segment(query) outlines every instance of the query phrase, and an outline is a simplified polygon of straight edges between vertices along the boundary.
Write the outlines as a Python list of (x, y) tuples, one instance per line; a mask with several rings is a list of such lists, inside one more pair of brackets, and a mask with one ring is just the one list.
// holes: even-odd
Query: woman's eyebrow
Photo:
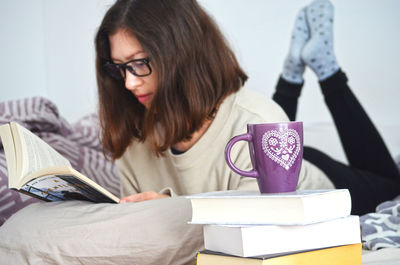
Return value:
[(128, 56), (123, 58), (125, 60), (121, 61), (119, 59), (113, 58), (111, 56), (111, 60), (114, 62), (126, 62), (134, 59), (135, 57), (136, 56), (140, 54), (145, 54), (145, 52), (143, 51), (139, 51), (135, 52)]

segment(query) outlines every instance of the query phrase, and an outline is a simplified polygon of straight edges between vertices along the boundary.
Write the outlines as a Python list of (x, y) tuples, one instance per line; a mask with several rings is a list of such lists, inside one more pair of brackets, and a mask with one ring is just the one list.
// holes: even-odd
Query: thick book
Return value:
[(362, 243), (357, 244), (354, 244), (314, 250), (299, 252), (269, 255), (265, 255), (251, 258), (247, 258), (232, 256), (221, 253), (206, 251), (199, 252), (197, 256), (197, 265), (362, 265)]
[(261, 194), (255, 191), (223, 191), (203, 193), (186, 197), (190, 199), (192, 207), (192, 218), (190, 223), (199, 224), (276, 224), (280, 225), (309, 224), (333, 219), (343, 217), (350, 215), (351, 209), (351, 198), (348, 189), (333, 189), (331, 190), (299, 190), (294, 192), (269, 194)]
[(305, 225), (282, 226), (276, 225), (249, 225), (245, 226), (223, 225), (207, 225), (203, 226), (204, 240), (205, 249), (229, 254), (238, 256), (247, 257), (270, 254), (330, 247), (340, 245), (355, 244), (361, 242), (359, 216), (350, 216), (323, 222)]
[(27, 129), (15, 122), (11, 122), (0, 126), (0, 135), (5, 153), (8, 173), (9, 188), (13, 189), (37, 198), (47, 201), (82, 200), (96, 202), (118, 203), (120, 199), (90, 179), (74, 169), (72, 167), (69, 161), (40, 138)]

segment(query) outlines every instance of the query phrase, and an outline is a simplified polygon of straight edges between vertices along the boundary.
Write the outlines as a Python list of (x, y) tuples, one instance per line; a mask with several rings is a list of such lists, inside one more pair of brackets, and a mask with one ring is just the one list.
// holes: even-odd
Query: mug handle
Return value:
[(234, 137), (230, 140), (226, 146), (225, 151), (225, 159), (227, 164), (232, 170), (233, 171), (238, 174), (246, 177), (250, 177), (257, 178), (258, 176), (258, 172), (254, 169), (253, 169), (249, 171), (244, 171), (236, 167), (232, 161), (230, 155), (233, 145), (239, 141), (245, 141), (250, 142), (252, 139), (252, 135), (248, 133), (240, 135)]

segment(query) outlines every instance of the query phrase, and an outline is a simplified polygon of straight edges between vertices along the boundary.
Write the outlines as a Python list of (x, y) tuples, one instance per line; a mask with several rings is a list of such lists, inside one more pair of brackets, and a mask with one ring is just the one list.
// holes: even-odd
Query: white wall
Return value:
[(44, 38), (45, 42), (45, 54), (47, 78), (46, 77), (48, 97), (55, 101), (60, 108), (62, 114), (71, 120), (75, 120), (90, 112), (96, 111), (97, 104), (94, 55), (94, 38), (98, 27), (105, 12), (114, 1), (110, 0), (83, 1), (81, 0), (43, 0), (43, 26), (45, 34)]
[(46, 72), (45, 61), (44, 36), (42, 18), (42, 5), (43, 1), (39, 0), (34, 1), (28, 0), (0, 0), (0, 101), (16, 98), (46, 94)]
[[(73, 0), (0, 0), (0, 59), (0, 100), (4, 100), (42, 94), (54, 101), (59, 108), (62, 115), (73, 121), (85, 114), (96, 109), (96, 85), (94, 73), (94, 63), (93, 40), (96, 29), (104, 13), (113, 0), (93, 0), (89, 1)], [(400, 75), (397, 73), (400, 59), (400, 17), (398, 13), (400, 9), (400, 1), (396, 0), (332, 0), (336, 8), (335, 25), (335, 48), (339, 63), (348, 74), (351, 86), (374, 120), (383, 124), (399, 124)], [(279, 1), (265, 0), (199, 0), (215, 18), (230, 41), (240, 61), (250, 77), (248, 87), (271, 96), (289, 45), (289, 39), (295, 16), (298, 10), (310, 1), (302, 0), (283, 0)], [(307, 122), (326, 122), (331, 120), (325, 107), (314, 75), (308, 70), (305, 76), (306, 82), (300, 104), (298, 118)]]

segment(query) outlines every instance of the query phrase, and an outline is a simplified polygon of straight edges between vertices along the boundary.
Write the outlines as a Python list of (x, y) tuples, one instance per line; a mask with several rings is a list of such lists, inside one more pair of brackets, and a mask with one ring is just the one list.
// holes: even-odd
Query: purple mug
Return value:
[[(280, 123), (247, 124), (247, 133), (233, 137), (228, 143), (225, 150), (225, 158), (228, 165), (233, 171), (242, 176), (257, 178), (259, 188), (261, 193), (268, 193), (291, 192), (296, 190), (303, 157), (303, 126), (302, 122), (278, 122)], [(250, 153), (253, 169), (249, 171), (244, 171), (237, 168), (231, 160), (230, 153), (233, 146), (237, 141), (247, 141), (249, 144)]]

